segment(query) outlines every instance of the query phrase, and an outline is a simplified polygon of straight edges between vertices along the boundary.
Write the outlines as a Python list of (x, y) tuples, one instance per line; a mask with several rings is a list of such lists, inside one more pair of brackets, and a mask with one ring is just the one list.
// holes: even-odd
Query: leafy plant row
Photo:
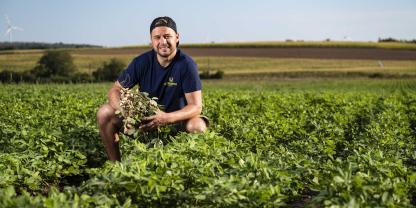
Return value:
[(125, 136), (121, 136), (122, 163), (105, 162), (106, 159), (95, 122), (95, 113), (101, 103), (105, 103), (106, 85), (1, 85), (0, 90), (0, 128), (0, 207), (165, 207), (277, 207), (281, 206), (368, 207), (404, 207), (415, 206), (416, 180), (416, 148), (415, 144), (416, 120), (416, 94), (411, 90), (394, 91), (382, 94), (371, 92), (321, 92), (297, 91), (293, 92), (211, 89), (204, 92), (204, 112), (211, 120), (210, 130), (204, 134), (173, 134), (166, 130), (153, 136), (163, 139), (165, 146), (153, 147)]

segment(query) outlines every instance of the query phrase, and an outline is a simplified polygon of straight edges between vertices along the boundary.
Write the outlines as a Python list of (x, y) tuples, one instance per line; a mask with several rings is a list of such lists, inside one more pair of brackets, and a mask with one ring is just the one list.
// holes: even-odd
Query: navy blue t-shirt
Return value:
[(158, 104), (162, 105), (165, 112), (170, 112), (182, 109), (187, 103), (185, 97), (185, 93), (188, 93), (201, 90), (201, 83), (198, 72), (196, 63), (192, 59), (192, 58), (177, 49), (177, 52), (172, 62), (166, 67), (161, 66), (157, 60), (156, 53), (152, 50), (145, 53), (135, 58), (123, 72), (119, 75), (118, 80), (123, 87), (130, 88), (139, 83), (140, 91), (149, 93), (149, 97), (157, 97)]

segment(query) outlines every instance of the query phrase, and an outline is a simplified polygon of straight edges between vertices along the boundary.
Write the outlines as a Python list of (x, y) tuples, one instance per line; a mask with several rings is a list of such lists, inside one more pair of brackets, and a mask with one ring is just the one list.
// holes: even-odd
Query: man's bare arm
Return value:
[(201, 90), (189, 93), (185, 93), (185, 97), (187, 102), (186, 106), (180, 110), (169, 113), (168, 113), (170, 118), (168, 123), (173, 123), (179, 121), (186, 120), (196, 116), (200, 115), (202, 111), (202, 99)]
[(145, 118), (145, 120), (149, 120), (150, 122), (142, 126), (141, 128), (146, 129), (150, 129), (165, 125), (170, 123), (174, 123), (180, 121), (187, 120), (196, 116), (200, 115), (202, 110), (202, 95), (201, 90), (189, 93), (185, 93), (185, 97), (187, 102), (187, 105), (183, 108), (177, 111), (166, 113), (161, 111), (156, 114), (156, 115)]
[(118, 81), (116, 81), (113, 85), (108, 92), (108, 97), (109, 105), (115, 109), (119, 109), (120, 105), (120, 89), (121, 91), (122, 87)]

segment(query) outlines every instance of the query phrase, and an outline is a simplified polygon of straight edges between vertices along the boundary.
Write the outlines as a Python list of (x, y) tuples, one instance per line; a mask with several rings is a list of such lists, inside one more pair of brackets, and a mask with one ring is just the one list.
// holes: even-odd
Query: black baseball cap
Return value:
[(177, 33), (176, 23), (175, 22), (172, 18), (165, 16), (161, 17), (158, 17), (153, 20), (150, 27), (150, 34), (154, 28), (159, 27), (168, 27), (172, 29)]

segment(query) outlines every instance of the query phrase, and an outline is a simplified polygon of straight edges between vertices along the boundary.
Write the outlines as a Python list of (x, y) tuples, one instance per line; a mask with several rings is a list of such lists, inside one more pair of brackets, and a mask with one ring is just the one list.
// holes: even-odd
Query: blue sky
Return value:
[(0, 0), (0, 41), (7, 41), (8, 37), (3, 35), (7, 29), (4, 14), (8, 15), (12, 23), (25, 31), (13, 31), (13, 41), (59, 42), (96, 44), (106, 46), (120, 46), (144, 44), (149, 44), (149, 25), (154, 18), (160, 16), (171, 16), (176, 22), (182, 43), (257, 41), (274, 41), (290, 39), (297, 40), (323, 40), (327, 38), (339, 40), (375, 41), (380, 37), (384, 38), (389, 37), (401, 39), (416, 39), (416, 0), (348, 0), (300, 0), (296, 1), (264, 0), (226, 0), (192, 1), (179, 0), (173, 1), (160, 0), (156, 1), (126, 0), (119, 1), (108, 0)]

